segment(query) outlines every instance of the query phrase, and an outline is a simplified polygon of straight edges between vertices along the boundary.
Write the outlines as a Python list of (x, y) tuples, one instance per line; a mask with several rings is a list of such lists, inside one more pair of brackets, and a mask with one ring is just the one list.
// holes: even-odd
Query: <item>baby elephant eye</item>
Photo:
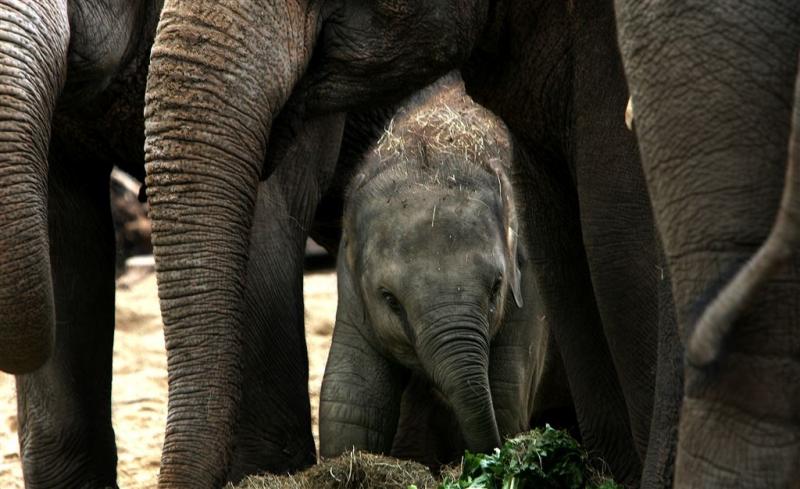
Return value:
[(399, 314), (402, 310), (402, 307), (399, 301), (392, 293), (385, 289), (381, 287), (380, 292), (384, 300), (389, 307), (395, 312)]
[(494, 315), (498, 309), (498, 303), (500, 299), (500, 294), (502, 286), (502, 275), (499, 275), (496, 279), (492, 287), (491, 293), (489, 301), (489, 311), (490, 315)]
[(501, 275), (497, 277), (495, 281), (492, 289), (491, 294), (492, 301), (496, 301), (500, 293), (502, 286), (502, 275)]

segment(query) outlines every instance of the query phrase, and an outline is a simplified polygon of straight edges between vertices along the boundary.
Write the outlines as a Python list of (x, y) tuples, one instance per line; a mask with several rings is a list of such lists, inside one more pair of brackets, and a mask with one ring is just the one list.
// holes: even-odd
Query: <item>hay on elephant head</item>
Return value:
[(374, 488), (389, 489), (406, 489), (413, 484), (419, 489), (435, 489), (439, 484), (426, 466), (417, 463), (361, 452), (350, 452), (339, 457), (324, 461), (302, 472), (291, 475), (279, 476), (275, 475), (253, 476), (246, 478), (237, 486), (228, 485), (226, 489), (370, 489)]

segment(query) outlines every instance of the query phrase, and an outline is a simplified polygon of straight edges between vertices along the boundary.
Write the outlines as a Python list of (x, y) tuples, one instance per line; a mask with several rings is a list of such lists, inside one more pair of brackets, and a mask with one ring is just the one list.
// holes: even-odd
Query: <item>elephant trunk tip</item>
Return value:
[[(50, 359), (54, 350), (55, 338), (54, 318), (52, 302), (52, 297), (49, 293), (49, 284), (44, 284), (47, 286), (40, 289), (41, 295), (34, 296), (33, 302), (36, 306), (36, 310), (10, 315), (11, 321), (0, 324), (0, 337), (2, 341), (0, 348), (0, 371), (15, 375), (27, 374), (36, 371)], [(10, 307), (0, 302), (0, 311), (9, 311)]]
[(800, 81), (800, 76), (795, 88), (795, 102), (789, 139), (787, 164), (783, 192), (780, 206), (769, 236), (753, 257), (743, 266), (703, 313), (689, 339), (687, 346), (687, 359), (690, 364), (697, 367), (706, 367), (717, 361), (720, 356), (726, 337), (730, 334), (736, 321), (759, 290), (780, 268), (789, 261), (800, 246), (800, 153)]
[(48, 341), (40, 348), (35, 348), (29, 354), (18, 355), (19, 358), (9, 360), (0, 364), (0, 371), (4, 372), (11, 375), (22, 375), (34, 372), (43, 366), (49, 360), (52, 355), (53, 349), (53, 341)]
[(780, 215), (770, 236), (757, 252), (722, 290), (702, 314), (689, 338), (686, 355), (689, 363), (698, 368), (708, 367), (719, 359), (726, 339), (731, 332), (736, 321), (742, 314), (758, 291), (773, 275), (778, 268), (790, 259), (798, 240), (789, 236), (796, 233), (787, 233), (787, 219)]
[(697, 324), (695, 331), (690, 338), (687, 347), (687, 359), (690, 364), (699, 368), (707, 367), (716, 361), (720, 354), (725, 333), (729, 330), (733, 321), (728, 318), (717, 318), (721, 315), (725, 316), (725, 313), (710, 313), (708, 309)]

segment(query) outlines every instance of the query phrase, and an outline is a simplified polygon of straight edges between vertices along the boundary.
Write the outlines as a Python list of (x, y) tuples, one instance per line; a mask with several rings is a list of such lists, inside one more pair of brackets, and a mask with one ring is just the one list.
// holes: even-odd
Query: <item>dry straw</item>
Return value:
[(413, 484), (419, 489), (434, 489), (439, 485), (428, 469), (422, 464), (356, 451), (354, 451), (336, 458), (324, 461), (300, 473), (285, 476), (269, 475), (245, 478), (238, 486), (228, 485), (226, 489), (377, 489), (406, 489)]
[(434, 155), (448, 155), (477, 163), (483, 162), (487, 154), (506, 156), (510, 147), (507, 130), (501, 121), (487, 110), (474, 102), (464, 92), (463, 83), (458, 78), (447, 77), (425, 90), (411, 106), (401, 110), (389, 123), (374, 149), (379, 161), (386, 161), (400, 157), (407, 160), (411, 158), (439, 160)]

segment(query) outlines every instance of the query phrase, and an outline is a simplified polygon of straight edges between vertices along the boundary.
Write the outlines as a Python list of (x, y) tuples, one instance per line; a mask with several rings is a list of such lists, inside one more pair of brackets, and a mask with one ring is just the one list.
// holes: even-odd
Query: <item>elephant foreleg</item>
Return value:
[(507, 306), (507, 316), (501, 329), (492, 341), (489, 374), (490, 384), (497, 423), (501, 436), (511, 436), (531, 428), (531, 422), (555, 424), (559, 428), (575, 428), (574, 411), (563, 364), (552, 334), (533, 275), (526, 262), (522, 267), (522, 293), (524, 297), (524, 306), (520, 308), (510, 302)]
[(345, 253), (339, 252), (338, 287), (339, 300), (332, 344), (325, 370), (320, 397), (320, 456), (333, 457), (354, 448), (387, 455), (391, 449), (399, 418), (402, 393), (407, 382), (407, 372), (403, 368), (391, 363), (374, 349), (361, 332), (369, 331), (369, 326), (361, 323), (367, 319), (347, 267), (343, 265)]
[(297, 119), (292, 106), (285, 109), (286, 116), (276, 124), (272, 142), (272, 151), (268, 154), (267, 167), (275, 170), (259, 187), (251, 235), (244, 301), (242, 403), (237, 417), (232, 464), (228, 479), (235, 482), (247, 475), (266, 471), (283, 472), (301, 469), (316, 462), (316, 452), (311, 430), (311, 417), (308, 388), (308, 357), (304, 332), (303, 275), (305, 243), (321, 196), (328, 185), (335, 168), (344, 117), (338, 114), (308, 119)]
[(542, 313), (553, 332), (562, 358), (584, 445), (603, 459), (609, 466), (615, 478), (629, 485), (637, 485), (641, 474), (641, 460), (635, 448), (626, 404), (599, 315), (582, 239), (572, 182), (564, 175), (536, 161), (524, 166), (520, 175), (515, 176), (527, 211), (526, 222), (531, 266), (542, 301)]
[(111, 424), (111, 379), (114, 326), (114, 235), (110, 212), (108, 173), (96, 175), (82, 174), (71, 165), (61, 165), (51, 171), (49, 182), (49, 236), (56, 311), (56, 340), (54, 356), (35, 373), (17, 376), (17, 389), (22, 463), (26, 488), (57, 488), (76, 487), (87, 488), (116, 487), (116, 450), (114, 433)]
[(246, 475), (265, 471), (280, 472), (299, 469), (314, 463), (316, 459), (314, 442), (312, 437), (308, 385), (308, 361), (304, 334), (303, 279), (303, 263), (306, 234), (283, 202), (282, 193), (271, 180), (260, 185), (253, 230), (251, 234), (250, 255), (245, 293), (245, 319), (243, 332), (244, 358), (242, 403), (237, 423), (232, 464), (229, 480), (236, 482)]
[(352, 449), (386, 454), (390, 452), (399, 417), (402, 392), (405, 385), (403, 373), (398, 371), (399, 367), (392, 366), (372, 349), (357, 332), (337, 321), (337, 325), (325, 373), (320, 398), (320, 456), (333, 457)]

